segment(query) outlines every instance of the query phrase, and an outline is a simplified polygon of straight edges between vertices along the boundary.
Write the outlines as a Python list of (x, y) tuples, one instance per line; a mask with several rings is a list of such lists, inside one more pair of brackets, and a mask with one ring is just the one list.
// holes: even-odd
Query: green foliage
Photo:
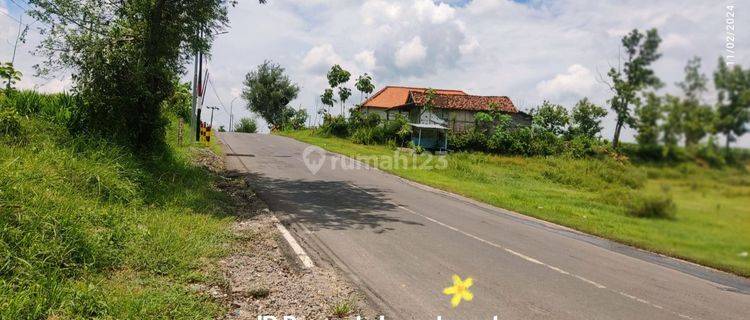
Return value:
[(342, 68), (340, 65), (336, 64), (331, 68), (327, 74), (328, 81), (331, 88), (335, 88), (342, 84), (348, 82), (351, 76), (350, 72)]
[(333, 105), (333, 89), (338, 88), (338, 96), (341, 103), (341, 115), (343, 116), (345, 112), (345, 105), (346, 101), (351, 95), (351, 89), (343, 86), (348, 82), (351, 76), (350, 72), (342, 68), (340, 65), (336, 64), (331, 68), (327, 74), (327, 78), (330, 86), (330, 94), (328, 89), (326, 89), (322, 97), (323, 104), (331, 106)]
[(235, 132), (252, 133), (256, 133), (257, 131), (257, 124), (254, 118), (242, 118), (235, 126), (234, 130)]
[(12, 90), (7, 93), (5, 101), (6, 105), (17, 110), (22, 116), (37, 116), (64, 126), (74, 131), (80, 127), (79, 122), (82, 116), (83, 103), (79, 96), (70, 95), (66, 93), (46, 94), (39, 93), (31, 90), (26, 90), (20, 91)]
[(333, 116), (328, 113), (324, 114), (324, 119), (323, 123), (320, 127), (320, 131), (322, 134), (327, 136), (330, 135), (343, 138), (349, 136), (350, 132), (349, 123), (348, 125), (347, 119), (340, 115), (338, 116)]
[(561, 105), (553, 104), (548, 101), (544, 101), (542, 105), (532, 111), (531, 113), (533, 117), (533, 124), (539, 127), (545, 131), (547, 131), (555, 135), (562, 135), (570, 122), (570, 118), (566, 108)]
[(211, 186), (212, 176), (187, 162), (187, 149), (169, 149), (144, 161), (126, 148), (101, 139), (71, 135), (65, 127), (34, 115), (20, 119), (28, 141), (21, 145), (0, 144), (0, 224), (0, 319), (99, 318), (125, 319), (142, 318), (212, 318), (222, 314), (218, 305), (187, 290), (189, 274), (202, 275), (212, 264), (208, 262), (222, 254), (230, 236), (228, 230), (231, 219), (223, 218), (225, 199)]
[(15, 109), (5, 107), (7, 108), (0, 107), (0, 137), (18, 137), (21, 133), (20, 117)]
[(637, 106), (635, 110), (636, 117), (635, 128), (637, 132), (636, 139), (641, 150), (647, 158), (652, 158), (657, 157), (660, 153), (659, 141), (660, 133), (659, 122), (663, 116), (662, 111), (662, 98), (653, 93), (646, 94), (646, 102)]
[(350, 111), (349, 122), (350, 126), (355, 129), (363, 127), (367, 127), (371, 128), (379, 125), (381, 121), (380, 115), (373, 113), (366, 113), (368, 114), (362, 112), (358, 109), (351, 109)]
[(22, 73), (14, 68), (13, 64), (9, 62), (5, 62), (7, 63), (0, 64), (0, 81), (4, 81), (6, 90), (10, 90), (14, 88), (15, 83), (21, 80)]
[(321, 102), (325, 105), (332, 108), (336, 101), (334, 97), (334, 93), (332, 88), (327, 88), (321, 96)]
[(623, 126), (633, 124), (634, 120), (630, 109), (632, 105), (640, 105), (639, 93), (643, 90), (650, 87), (657, 88), (661, 86), (661, 82), (649, 66), (661, 56), (657, 51), (661, 40), (656, 29), (650, 29), (644, 34), (635, 29), (622, 39), (622, 44), (626, 52), (624, 70), (611, 68), (608, 74), (612, 82), (610, 86), (615, 95), (609, 101), (612, 108), (617, 115), (615, 131), (613, 142), (613, 147), (617, 148), (619, 144), (620, 133)]
[(636, 192), (628, 198), (626, 206), (628, 215), (640, 218), (654, 218), (669, 219), (673, 218), (676, 210), (676, 207), (672, 198), (668, 193), (664, 192), (649, 193), (643, 192)]
[(308, 116), (307, 111), (303, 108), (296, 110), (288, 106), (284, 112), (283, 118), (284, 117), (282, 129), (285, 130), (297, 130), (304, 129), (305, 127)]
[(358, 91), (360, 91), (361, 95), (365, 94), (369, 96), (369, 94), (370, 94), (374, 91), (375, 87), (372, 81), (372, 77), (366, 73), (364, 74), (359, 76), (357, 79), (355, 86)]
[(171, 96), (166, 99), (163, 103), (163, 110), (169, 114), (183, 119), (187, 123), (191, 122), (192, 102), (191, 84), (188, 82), (182, 83), (176, 80), (175, 80), (173, 85), (175, 89)]
[(288, 104), (297, 97), (299, 91), (299, 87), (291, 81), (285, 73), (285, 69), (278, 64), (268, 61), (264, 61), (257, 69), (248, 73), (245, 78), (242, 96), (248, 103), (248, 110), (258, 114), (268, 123), (271, 128), (276, 128), (281, 129), (285, 120), (287, 120), (289, 109)]
[(383, 132), (377, 127), (359, 127), (355, 129), (350, 138), (354, 143), (366, 145), (376, 144), (377, 142), (382, 140), (382, 137), (378, 136)]
[(78, 122), (82, 131), (92, 133), (143, 152), (152, 151), (164, 147), (164, 128), (167, 123), (161, 110), (164, 101), (173, 95), (174, 79), (182, 73), (190, 55), (193, 51), (207, 52), (214, 35), (227, 24), (227, 2), (190, 0), (181, 2), (167, 1), (129, 1), (105, 3), (94, 0), (31, 0), (30, 4), (34, 9), (29, 13), (41, 24), (45, 37), (38, 50), (48, 58), (41, 66), (39, 72), (46, 73), (51, 70), (69, 68), (74, 72), (75, 93), (83, 99), (85, 107)]
[(603, 117), (607, 116), (607, 111), (603, 108), (589, 101), (588, 98), (582, 98), (573, 109), (571, 119), (571, 126), (569, 130), (569, 134), (574, 136), (581, 135), (591, 138), (597, 138), (602, 129), (601, 122)]
[(729, 144), (748, 131), (748, 122), (750, 122), (750, 70), (743, 70), (738, 64), (731, 67), (727, 66), (723, 58), (720, 58), (717, 70), (714, 73), (714, 85), (718, 94), (716, 130), (726, 136), (726, 146), (728, 151)]

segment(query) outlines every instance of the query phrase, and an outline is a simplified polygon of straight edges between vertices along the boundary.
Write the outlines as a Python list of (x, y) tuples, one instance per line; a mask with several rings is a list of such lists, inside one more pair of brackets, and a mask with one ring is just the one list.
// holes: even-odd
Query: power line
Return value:
[(222, 107), (220, 110), (226, 114), (229, 115), (225, 110), (226, 108), (222, 101), (217, 92), (214, 84), (212, 79), (210, 77), (208, 80), (208, 83), (211, 87), (214, 94)]
[(9, 0), (17, 6), (25, 11), (30, 11), (27, 7), (23, 6), (14, 0)]
[(22, 21), (15, 17), (9, 14), (4, 12), (5, 11), (0, 11), (0, 14), (2, 14), (8, 17), (21, 24), (23, 24)]

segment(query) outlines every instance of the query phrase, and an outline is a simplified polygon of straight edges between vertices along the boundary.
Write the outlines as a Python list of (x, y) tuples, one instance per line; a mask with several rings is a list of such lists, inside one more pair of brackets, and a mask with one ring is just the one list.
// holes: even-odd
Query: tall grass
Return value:
[(210, 272), (211, 261), (224, 253), (229, 237), (228, 227), (233, 219), (226, 212), (224, 195), (210, 187), (214, 177), (189, 163), (190, 149), (173, 146), (145, 160), (135, 156), (126, 149), (102, 140), (72, 135), (60, 122), (65, 122), (67, 103), (74, 103), (68, 95), (42, 95), (20, 91), (13, 99), (12, 108), (21, 108), (24, 143), (0, 143), (0, 319), (86, 318), (209, 318), (219, 314), (221, 308), (209, 298), (189, 291), (186, 284), (196, 281), (211, 281), (217, 277)]

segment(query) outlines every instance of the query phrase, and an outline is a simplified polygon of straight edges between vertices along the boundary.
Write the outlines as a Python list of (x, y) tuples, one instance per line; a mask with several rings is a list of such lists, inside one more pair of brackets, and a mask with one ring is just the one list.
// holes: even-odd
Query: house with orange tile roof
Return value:
[(361, 110), (366, 113), (375, 113), (380, 115), (383, 120), (391, 120), (398, 114), (407, 117), (411, 123), (434, 124), (441, 125), (456, 131), (464, 131), (474, 126), (474, 116), (477, 112), (490, 110), (494, 107), (511, 116), (513, 122), (519, 125), (530, 125), (531, 117), (527, 114), (518, 110), (508, 96), (482, 96), (470, 95), (461, 90), (443, 89), (433, 89), (436, 95), (433, 102), (435, 107), (432, 113), (425, 113), (421, 111), (426, 99), (427, 88), (396, 86), (386, 86), (362, 103)]
[(378, 114), (385, 121), (394, 119), (398, 114), (406, 117), (412, 127), (412, 141), (416, 145), (432, 150), (447, 151), (447, 130), (462, 131), (472, 128), (475, 124), (475, 113), (483, 111), (498, 110), (511, 116), (511, 122), (517, 126), (531, 125), (531, 117), (527, 114), (518, 110), (508, 96), (482, 96), (470, 95), (461, 90), (443, 89), (433, 89), (435, 94), (432, 102), (433, 108), (429, 113), (423, 110), (427, 99), (427, 88), (396, 86), (386, 86), (360, 105), (361, 112)]

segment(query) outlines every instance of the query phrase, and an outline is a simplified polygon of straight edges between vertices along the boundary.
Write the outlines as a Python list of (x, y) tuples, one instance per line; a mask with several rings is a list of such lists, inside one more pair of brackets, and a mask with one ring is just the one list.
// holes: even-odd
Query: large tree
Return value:
[(588, 98), (583, 98), (577, 103), (572, 112), (570, 133), (574, 135), (583, 135), (592, 138), (597, 138), (602, 129), (601, 122), (603, 117), (607, 116), (607, 111), (603, 108), (589, 101)]
[(713, 131), (714, 123), (714, 113), (710, 106), (704, 103), (702, 98), (707, 90), (707, 84), (708, 80), (706, 76), (700, 72), (701, 60), (698, 56), (690, 59), (685, 67), (685, 76), (684, 80), (676, 84), (683, 90), (684, 97), (673, 111), (679, 113), (670, 117), (680, 117), (680, 125), (677, 129), (683, 134), (686, 147), (694, 146), (708, 134)]
[(265, 61), (254, 70), (247, 73), (245, 78), (242, 96), (247, 103), (248, 109), (264, 118), (271, 128), (281, 128), (290, 108), (288, 104), (297, 97), (299, 90), (298, 85), (294, 84), (285, 73), (285, 69), (278, 64), (269, 61)]
[(56, 69), (73, 70), (75, 84), (74, 91), (83, 97), (86, 107), (81, 113), (77, 123), (80, 129), (97, 133), (141, 150), (147, 150), (162, 143), (164, 123), (160, 108), (164, 100), (172, 95), (176, 78), (184, 71), (185, 62), (193, 52), (208, 52), (214, 35), (227, 25), (227, 5), (234, 2), (230, 0), (205, 1), (199, 0), (170, 1), (164, 0), (132, 1), (65, 0), (29, 0), (35, 9), (30, 14), (40, 22), (45, 38), (37, 50), (48, 58), (38, 70), (41, 74)]
[(750, 70), (744, 70), (738, 65), (731, 67), (727, 65), (723, 58), (720, 58), (718, 67), (714, 74), (714, 85), (718, 93), (717, 112), (717, 122), (716, 127), (717, 131), (725, 135), (726, 139), (726, 149), (729, 150), (730, 143), (734, 141), (748, 131), (747, 125), (750, 120)]
[(614, 148), (618, 147), (622, 128), (626, 125), (631, 126), (635, 124), (635, 120), (631, 112), (631, 107), (640, 103), (640, 93), (647, 88), (651, 87), (658, 88), (662, 83), (650, 68), (651, 64), (661, 56), (657, 51), (661, 40), (656, 29), (649, 30), (644, 34), (635, 29), (622, 39), (622, 44), (625, 50), (625, 58), (624, 69), (611, 68), (607, 75), (611, 78), (610, 88), (615, 94), (609, 101), (612, 108), (617, 114), (614, 136), (612, 143)]
[(543, 129), (556, 135), (562, 134), (570, 122), (570, 117), (567, 110), (561, 105), (551, 103), (548, 101), (544, 101), (542, 105), (535, 109), (531, 110), (533, 117), (533, 124)]

